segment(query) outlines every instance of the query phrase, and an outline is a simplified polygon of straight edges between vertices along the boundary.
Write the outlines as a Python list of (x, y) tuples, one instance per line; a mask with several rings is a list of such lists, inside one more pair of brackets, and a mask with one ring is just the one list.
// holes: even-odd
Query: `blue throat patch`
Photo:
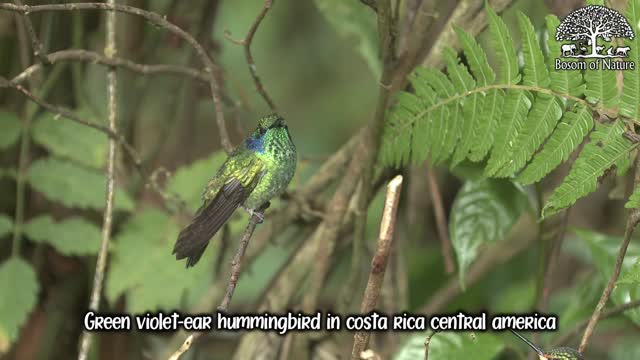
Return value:
[(246, 147), (250, 150), (261, 153), (264, 153), (264, 137), (256, 138), (252, 136), (245, 140)]

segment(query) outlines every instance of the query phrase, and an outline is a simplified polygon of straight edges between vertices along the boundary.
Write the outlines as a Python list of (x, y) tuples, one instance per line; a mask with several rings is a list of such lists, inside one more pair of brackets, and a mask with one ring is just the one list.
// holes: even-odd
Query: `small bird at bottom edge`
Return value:
[(242, 207), (249, 212), (250, 217), (256, 215), (262, 220), (262, 213), (268, 206), (271, 199), (282, 194), (294, 175), (297, 159), (295, 147), (284, 119), (276, 114), (271, 114), (259, 120), (258, 125), (254, 132), (247, 138), (231, 153), (212, 179), (208, 183), (202, 196), (203, 204), (197, 211), (191, 223), (180, 232), (173, 250), (177, 260), (187, 258), (186, 267), (194, 266), (202, 256), (210, 240), (231, 216), (238, 207)]
[(536, 352), (540, 360), (584, 360), (583, 356), (576, 350), (571, 348), (565, 347), (561, 347), (553, 349), (549, 351), (544, 351), (523, 336), (511, 329), (510, 330), (511, 332), (523, 341)]

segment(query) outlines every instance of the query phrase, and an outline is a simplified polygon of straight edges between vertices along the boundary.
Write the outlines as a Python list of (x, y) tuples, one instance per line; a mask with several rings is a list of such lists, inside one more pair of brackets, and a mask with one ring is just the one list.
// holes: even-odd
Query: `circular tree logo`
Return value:
[(555, 36), (557, 41), (572, 41), (573, 43), (561, 45), (561, 57), (586, 58), (604, 58), (627, 57), (630, 50), (629, 46), (619, 47), (615, 47), (612, 45), (598, 44), (599, 38), (607, 42), (611, 42), (612, 38), (625, 38), (634, 39), (634, 33), (632, 28), (625, 17), (615, 10), (601, 6), (595, 5), (590, 5), (573, 11), (563, 20), (557, 29)]

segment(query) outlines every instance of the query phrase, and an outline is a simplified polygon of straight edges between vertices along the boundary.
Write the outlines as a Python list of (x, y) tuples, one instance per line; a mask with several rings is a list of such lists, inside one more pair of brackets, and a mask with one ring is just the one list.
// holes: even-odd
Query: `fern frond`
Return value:
[(523, 81), (523, 85), (538, 86), (548, 88), (550, 80), (548, 71), (544, 61), (544, 56), (540, 47), (535, 30), (528, 17), (519, 11), (518, 16), (518, 21), (522, 36), (522, 45), (524, 58)]
[[(554, 15), (549, 15), (545, 17), (547, 32), (547, 44), (549, 63), (550, 88), (559, 93), (568, 94), (577, 97), (583, 96), (585, 86), (581, 71), (555, 70), (555, 66), (554, 61), (561, 56), (561, 42), (556, 41), (554, 34), (561, 21)], [(578, 61), (580, 60), (567, 58), (562, 61)]]
[[(636, 69), (632, 71), (630, 70), (623, 72), (623, 79), (624, 83), (622, 93), (620, 107), (620, 114), (635, 120), (640, 119), (640, 70)], [(628, 59), (635, 62), (635, 67), (640, 66), (640, 0), (629, 0), (626, 13), (626, 17), (635, 29), (635, 37), (632, 39), (625, 39), (625, 45), (631, 48), (630, 55)]]
[[(459, 116), (458, 129), (460, 132), (460, 139), (458, 144), (455, 148), (452, 160), (452, 166), (454, 166), (466, 158), (473, 143), (473, 126), (475, 118), (480, 107), (481, 95), (475, 93), (459, 101), (462, 106), (462, 116)], [(444, 53), (445, 60), (447, 64), (447, 70), (457, 94), (460, 94), (471, 90), (476, 87), (476, 83), (466, 67), (459, 62), (452, 50), (446, 49)]]
[(416, 109), (421, 109), (420, 100), (413, 94), (405, 92), (399, 92), (396, 97), (397, 103), (388, 114), (383, 136), (382, 145), (384, 149), (381, 153), (381, 159), (383, 163), (395, 167), (400, 167), (409, 162), (411, 154), (412, 123), (414, 118)]
[(544, 177), (561, 163), (567, 160), (570, 155), (578, 146), (593, 127), (593, 117), (590, 109), (582, 105), (577, 105), (575, 111), (566, 112), (552, 135), (548, 140), (540, 152), (536, 154), (531, 162), (517, 178), (517, 181), (523, 184), (530, 184), (538, 181)]
[(492, 84), (495, 79), (495, 74), (493, 70), (489, 65), (486, 55), (484, 51), (472, 36), (459, 27), (454, 27), (466, 58), (469, 65), (478, 85), (481, 86)]
[(518, 59), (516, 53), (513, 41), (505, 23), (495, 12), (485, 0), (485, 8), (488, 14), (489, 28), (493, 45), (495, 49), (500, 70), (498, 74), (498, 83), (515, 84), (519, 83), (521, 78), (519, 71)]
[(622, 136), (624, 129), (624, 124), (619, 121), (609, 125), (597, 124), (596, 129), (590, 136), (591, 141), (586, 145), (561, 185), (556, 188), (542, 211), (542, 218), (549, 217), (562, 209), (570, 206), (578, 200), (597, 189), (598, 179), (610, 168), (631, 151), (637, 147), (639, 143), (634, 143)]
[(486, 168), (484, 173), (489, 176), (493, 176), (506, 164), (510, 161), (514, 148), (514, 141), (520, 132), (530, 107), (531, 103), (528, 92), (516, 90), (507, 90), (502, 115), (496, 131), (494, 146)]
[(501, 177), (507, 177), (512, 175), (519, 170), (529, 161), (536, 151), (544, 141), (551, 133), (562, 116), (562, 109), (556, 97), (542, 96), (538, 96), (529, 113), (521, 131), (516, 139), (511, 162), (496, 174)]
[(478, 124), (474, 142), (469, 155), (469, 159), (473, 161), (481, 161), (487, 154), (489, 152), (494, 141), (494, 132), (498, 122), (497, 119), (501, 117), (504, 100), (504, 92), (498, 88), (494, 90), (490, 90), (485, 98), (480, 114), (478, 116)]
[[(431, 135), (429, 140), (431, 144), (431, 159), (432, 163), (437, 164), (443, 162), (453, 153), (459, 134), (455, 127), (458, 120), (458, 103), (452, 102), (442, 111), (438, 110), (432, 117), (432, 128)], [(442, 72), (429, 68), (417, 68), (416, 73), (418, 78), (423, 79), (432, 86), (438, 96), (441, 100), (450, 98), (456, 95), (456, 91), (453, 84)]]

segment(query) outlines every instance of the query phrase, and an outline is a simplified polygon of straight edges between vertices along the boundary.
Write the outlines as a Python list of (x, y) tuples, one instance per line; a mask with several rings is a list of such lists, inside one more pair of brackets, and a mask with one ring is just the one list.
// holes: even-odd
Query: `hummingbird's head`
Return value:
[(292, 143), (285, 120), (279, 115), (274, 113), (264, 117), (258, 121), (258, 125), (252, 135), (246, 140), (246, 144), (249, 149), (262, 153), (272, 147), (277, 143), (281, 143), (285, 144), (288, 142)]

